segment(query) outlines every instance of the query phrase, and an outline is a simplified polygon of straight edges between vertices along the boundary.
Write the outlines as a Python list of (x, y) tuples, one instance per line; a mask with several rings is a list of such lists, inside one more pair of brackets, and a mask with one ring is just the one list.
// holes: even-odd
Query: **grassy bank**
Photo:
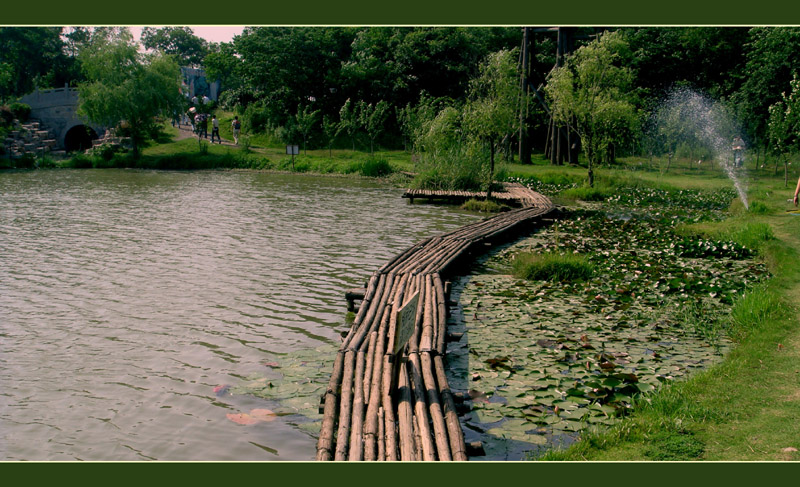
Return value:
[(128, 168), (162, 170), (196, 170), (241, 169), (284, 171), (304, 173), (355, 175), (367, 177), (386, 177), (405, 169), (410, 158), (402, 153), (378, 152), (371, 154), (348, 151), (309, 151), (293, 157), (285, 153), (285, 149), (255, 145), (246, 139), (240, 141), (240, 145), (212, 144), (205, 139), (200, 141), (195, 137), (179, 138), (177, 129), (166, 125), (160, 138), (143, 149), (139, 158), (135, 160), (129, 151), (96, 151), (90, 154), (79, 154), (62, 161), (41, 161), (38, 167), (89, 168)]
[[(568, 450), (547, 453), (540, 460), (606, 461), (667, 460), (714, 460), (739, 461), (800, 460), (800, 346), (797, 309), (800, 302), (800, 216), (787, 212), (794, 184), (787, 189), (782, 178), (749, 179), (750, 211), (737, 201), (731, 206), (730, 217), (722, 222), (687, 225), (682, 231), (714, 237), (723, 236), (758, 250), (774, 277), (764, 285), (751, 290), (734, 302), (727, 333), (737, 344), (722, 363), (683, 382), (676, 382), (638, 399), (633, 411), (623, 422), (607, 430), (587, 434)], [(678, 188), (689, 186), (710, 189), (732, 183), (713, 175), (702, 177), (677, 174), (658, 178), (659, 183)]]

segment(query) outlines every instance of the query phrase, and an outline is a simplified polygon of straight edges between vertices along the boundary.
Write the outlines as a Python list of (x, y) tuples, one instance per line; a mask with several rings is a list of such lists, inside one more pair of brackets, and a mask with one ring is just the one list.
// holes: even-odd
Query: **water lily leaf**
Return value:
[(233, 413), (229, 413), (225, 416), (230, 420), (241, 425), (250, 425), (255, 424), (261, 421), (255, 418), (254, 418), (248, 414), (244, 413), (239, 413), (235, 414)]

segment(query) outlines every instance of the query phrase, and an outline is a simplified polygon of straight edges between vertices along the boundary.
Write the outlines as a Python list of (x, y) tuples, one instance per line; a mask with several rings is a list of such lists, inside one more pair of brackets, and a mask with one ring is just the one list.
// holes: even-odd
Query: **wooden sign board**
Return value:
[(417, 309), (419, 300), (419, 292), (417, 291), (405, 305), (397, 312), (396, 329), (393, 350), (395, 356), (406, 344), (414, 333), (415, 329)]

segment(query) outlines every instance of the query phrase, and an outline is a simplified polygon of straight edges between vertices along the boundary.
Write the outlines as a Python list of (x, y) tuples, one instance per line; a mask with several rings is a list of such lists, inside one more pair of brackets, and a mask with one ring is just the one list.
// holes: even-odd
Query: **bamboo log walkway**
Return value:
[[(467, 461), (467, 449), (456, 409), (456, 398), (447, 381), (444, 360), (447, 338), (447, 302), (450, 284), (444, 280), (466, 259), (484, 252), (486, 247), (531, 230), (530, 225), (555, 209), (549, 199), (520, 185), (508, 184), (503, 194), (513, 194), (520, 207), (471, 224), (444, 235), (429, 238), (410, 247), (385, 264), (373, 274), (361, 295), (351, 291), (350, 298), (362, 298), (353, 324), (337, 353), (330, 379), (320, 407), (324, 410), (316, 457), (318, 461)], [(412, 337), (398, 352), (394, 354), (393, 346), (398, 329), (398, 310), (418, 295)]]
[[(547, 198), (540, 194), (532, 191), (522, 185), (513, 183), (503, 183), (503, 190), (492, 192), (492, 199), (524, 207), (531, 206), (546, 206), (551, 204)], [(403, 198), (408, 198), (412, 204), (414, 199), (443, 200), (458, 202), (462, 202), (471, 199), (484, 199), (488, 196), (486, 192), (453, 191), (437, 190), (409, 189), (403, 194)]]

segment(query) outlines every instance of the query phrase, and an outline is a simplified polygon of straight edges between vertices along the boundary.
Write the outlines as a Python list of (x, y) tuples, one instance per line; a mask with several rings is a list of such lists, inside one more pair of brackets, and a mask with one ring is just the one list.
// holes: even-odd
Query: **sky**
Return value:
[[(193, 31), (195, 35), (204, 39), (210, 42), (229, 42), (233, 39), (234, 35), (240, 35), (245, 26), (225, 25), (202, 25), (200, 26), (189, 26)], [(143, 26), (128, 26), (133, 34), (136, 41), (140, 41), (140, 36)], [(159, 28), (164, 26), (155, 25), (151, 27)]]

